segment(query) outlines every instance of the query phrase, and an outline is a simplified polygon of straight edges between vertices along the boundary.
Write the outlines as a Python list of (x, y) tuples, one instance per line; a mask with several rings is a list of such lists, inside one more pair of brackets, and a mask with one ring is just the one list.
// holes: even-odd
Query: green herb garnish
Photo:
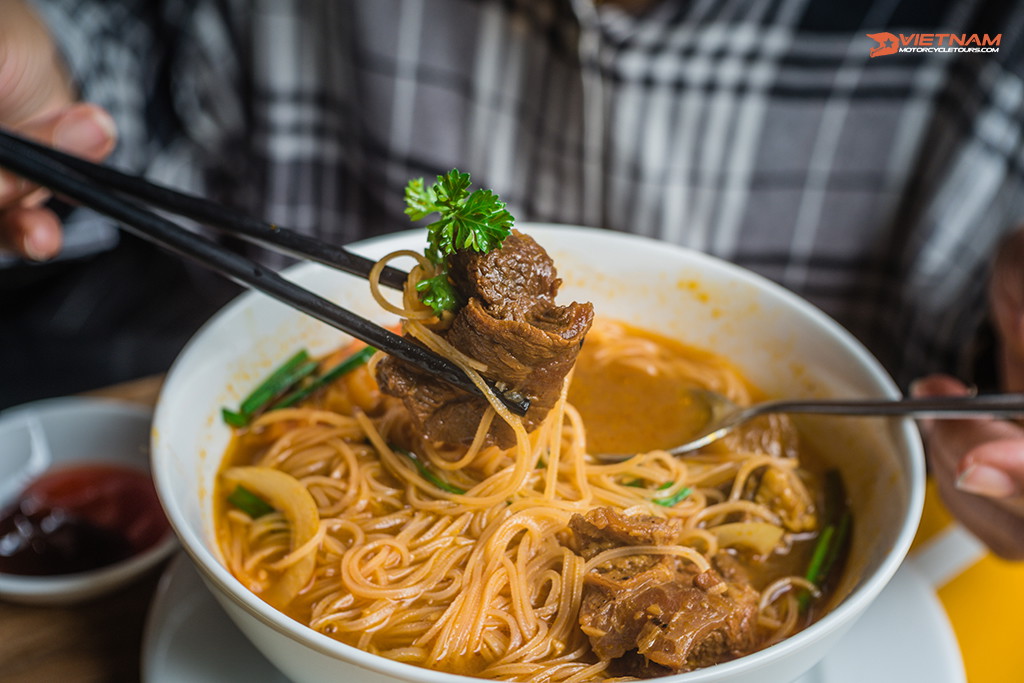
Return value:
[(238, 484), (226, 500), (251, 517), (252, 519), (256, 519), (270, 513), (275, 512), (274, 508), (261, 498), (252, 492)]
[(392, 450), (408, 458), (415, 466), (420, 476), (431, 484), (439, 489), (453, 494), (462, 495), (466, 493), (466, 491), (445, 481), (431, 470), (427, 466), (416, 454), (401, 448), (391, 446)]
[[(684, 487), (668, 498), (652, 498), (650, 502), (666, 507), (672, 507), (688, 497), (692, 492), (692, 487)], [(644, 479), (632, 479), (627, 481), (623, 481), (621, 485), (637, 488), (646, 488)], [(667, 481), (657, 486), (655, 491), (665, 491), (676, 484), (672, 481)]]
[(222, 420), (231, 427), (240, 428), (246, 427), (250, 419), (239, 412), (233, 411), (227, 408), (221, 408)]
[(278, 409), (292, 406), (306, 398), (316, 391), (367, 362), (377, 352), (374, 347), (367, 346), (347, 357), (322, 375), (314, 379), (305, 386), (295, 390), (283, 397), (273, 405), (272, 409)]
[[(687, 486), (682, 488), (674, 494), (666, 498), (656, 498), (651, 502), (666, 507), (673, 507), (686, 498), (692, 493), (693, 489)], [(658, 489), (661, 490), (667, 488), (664, 484)]]
[(297, 352), (277, 368), (252, 391), (241, 403), (237, 412), (227, 408), (221, 409), (224, 422), (233, 427), (240, 428), (247, 426), (253, 417), (267, 407), (272, 401), (292, 387), (295, 383), (315, 370), (317, 366), (315, 362), (309, 360), (308, 352), (304, 349)]
[(847, 541), (852, 524), (852, 516), (849, 509), (846, 509), (836, 526), (836, 530), (830, 547), (830, 551), (825, 556), (821, 564), (820, 570), (814, 582), (820, 585), (830, 575), (835, 564), (846, 548)]
[[(631, 479), (628, 481), (624, 481), (623, 486), (631, 486), (635, 488), (645, 488), (643, 479)], [(657, 490), (664, 490), (671, 487), (677, 482), (673, 481), (667, 481), (659, 484), (658, 483)]]
[(251, 393), (242, 401), (239, 412), (244, 415), (252, 415), (263, 407), (278, 395), (284, 392), (296, 382), (295, 373), (302, 372), (308, 373), (315, 369), (315, 364), (309, 369), (309, 356), (307, 351), (303, 349), (296, 353), (275, 370)]
[(420, 295), (420, 300), (434, 310), (435, 314), (439, 314), (444, 311), (457, 309), (463, 303), (461, 297), (449, 279), (447, 269), (440, 274), (433, 277), (424, 279), (417, 283), (416, 288)]
[(352, 354), (330, 370), (318, 376), (313, 376), (319, 366), (318, 361), (310, 360), (307, 350), (300, 350), (280, 366), (243, 400), (237, 411), (222, 407), (221, 415), (227, 425), (237, 428), (244, 428), (258, 415), (264, 412), (292, 406), (343, 375), (366, 363), (376, 350), (368, 346)]
[(497, 195), (486, 189), (469, 190), (470, 175), (454, 169), (438, 177), (436, 183), (427, 187), (422, 178), (411, 180), (405, 190), (406, 213), (414, 222), (439, 213), (439, 218), (427, 226), (427, 245), (424, 255), (440, 269), (436, 275), (420, 282), (417, 287), (421, 295), (421, 301), (432, 308), (436, 314), (457, 308), (462, 302), (448, 277), (447, 258), (458, 250), (471, 250), (483, 253), (499, 248), (510, 234), (514, 219)]
[[(822, 529), (817, 540), (804, 578), (821, 588), (828, 579), (836, 563), (845, 550), (852, 524), (852, 516), (846, 500), (845, 488), (839, 472), (833, 469), (826, 472), (825, 479), (825, 499)], [(806, 609), (810, 602), (810, 594), (805, 591), (798, 596), (801, 609)]]
[(817, 585), (821, 572), (821, 568), (824, 563), (826, 555), (832, 545), (832, 540), (836, 530), (836, 526), (828, 525), (823, 529), (819, 535), (809, 563), (807, 571), (805, 573), (805, 578)]
[[(642, 479), (632, 479), (627, 481), (623, 481), (621, 485), (638, 488), (644, 488), (645, 481)], [(671, 481), (667, 481), (659, 485), (656, 490), (664, 490), (669, 488), (675, 484)]]

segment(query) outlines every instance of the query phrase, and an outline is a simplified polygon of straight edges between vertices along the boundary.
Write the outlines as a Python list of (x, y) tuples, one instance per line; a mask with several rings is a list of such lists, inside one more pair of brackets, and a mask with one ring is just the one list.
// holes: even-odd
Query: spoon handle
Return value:
[[(768, 413), (824, 414), (854, 416), (894, 416), (913, 415), (919, 417), (1024, 417), (1024, 394), (995, 394), (991, 395), (917, 398), (907, 398), (895, 400), (787, 400), (771, 401), (744, 408), (719, 405), (717, 414), (706, 429), (690, 440), (667, 451), (677, 456), (692, 453), (724, 436), (749, 419)], [(619, 462), (633, 456), (626, 454), (597, 454), (596, 458), (603, 462)]]
[(788, 413), (881, 416), (914, 415), (920, 417), (972, 417), (995, 416), (1003, 417), (1024, 416), (1024, 394), (994, 394), (992, 395), (913, 398), (894, 400), (844, 400), (772, 401), (759, 405), (757, 413), (780, 412)]

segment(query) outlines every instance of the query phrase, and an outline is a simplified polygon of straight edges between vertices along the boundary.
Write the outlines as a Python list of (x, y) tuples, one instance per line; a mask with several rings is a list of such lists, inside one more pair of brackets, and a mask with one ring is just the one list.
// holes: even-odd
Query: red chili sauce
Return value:
[(112, 464), (87, 464), (54, 468), (30, 484), (15, 502), (0, 511), (0, 572), (35, 576), (68, 574), (92, 570), (112, 564), (148, 549), (164, 538), (170, 530), (150, 478), (144, 471)]

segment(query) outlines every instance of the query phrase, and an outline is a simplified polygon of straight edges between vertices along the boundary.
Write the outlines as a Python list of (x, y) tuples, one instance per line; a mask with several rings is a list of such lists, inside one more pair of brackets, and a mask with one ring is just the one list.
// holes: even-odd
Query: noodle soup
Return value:
[[(224, 458), (214, 497), (217, 541), (230, 573), (269, 604), (318, 632), (373, 654), (435, 670), (502, 680), (598, 681), (620, 676), (648, 677), (704, 667), (762, 649), (793, 634), (821, 616), (842, 567), (843, 542), (815, 585), (805, 578), (823, 529), (846, 499), (826, 501), (828, 474), (786, 418), (764, 417), (692, 457), (678, 458), (662, 452), (698, 429), (706, 418), (690, 389), (703, 386), (745, 404), (761, 396), (726, 358), (616, 321), (597, 319), (557, 405), (535, 431), (518, 433), (514, 447), (487, 446), (482, 438), (495, 414), (485, 414), (477, 438), (466, 449), (441, 448), (418, 434), (401, 402), (380, 392), (373, 375), (376, 357), (295, 406), (266, 412), (236, 433)], [(241, 488), (271, 505), (255, 512), (228, 501)], [(599, 464), (590, 453), (637, 453), (620, 464)], [(353, 345), (320, 361), (331, 368), (358, 350)]]
[[(373, 654), (309, 627), (274, 608), (231, 573), (218, 528), (224, 521), (224, 457), (236, 435), (219, 417), (222, 406), (237, 406), (249, 389), (297, 348), (305, 346), (319, 359), (344, 343), (335, 330), (256, 293), (245, 294), (221, 311), (190, 342), (169, 372), (154, 416), (152, 462), (158, 495), (178, 538), (220, 605), (255, 647), (291, 680), (312, 683), (328, 680), (423, 683), (456, 683), (456, 675)], [(559, 297), (592, 302), (601, 316), (626, 322), (725, 356), (752, 383), (773, 397), (812, 398), (858, 397), (895, 398), (899, 392), (882, 367), (856, 340), (816, 308), (760, 277), (712, 257), (672, 245), (609, 231), (567, 226), (531, 225), (523, 227), (555, 258), (563, 284)], [(800, 418), (800, 449), (812, 446), (811, 461), (801, 451), (802, 469), (839, 468), (856, 518), (839, 582), (824, 602), (824, 614), (780, 644), (672, 679), (694, 683), (790, 683), (819, 662), (868, 608), (896, 572), (913, 539), (924, 496), (924, 460), (919, 436), (910, 420)], [(366, 282), (308, 262), (286, 272), (288, 278), (383, 326), (396, 321), (366, 294)], [(421, 248), (422, 231), (380, 237), (352, 247), (373, 260), (399, 249)], [(418, 500), (447, 501), (447, 494), (410, 475), (416, 464), (401, 459)], [(427, 473), (451, 484), (447, 470), (426, 468)], [(536, 590), (549, 591), (560, 572), (555, 571)], [(608, 674), (579, 671), (582, 677), (601, 678)], [(632, 486), (622, 486), (624, 497), (636, 492)], [(648, 485), (648, 498), (663, 492)], [(596, 572), (626, 561), (621, 557)], [(638, 509), (650, 515), (649, 503)], [(541, 610), (538, 624), (548, 618)]]

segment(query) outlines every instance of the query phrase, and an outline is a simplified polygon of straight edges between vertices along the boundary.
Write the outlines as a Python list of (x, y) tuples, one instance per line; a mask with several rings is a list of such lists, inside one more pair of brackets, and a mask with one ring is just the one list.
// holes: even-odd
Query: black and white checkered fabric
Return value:
[[(1024, 7), (1019, 3), (892, 0), (660, 0), (639, 14), (583, 0), (193, 0), (189, 2), (37, 0), (72, 66), (83, 95), (112, 109), (123, 134), (115, 162), (311, 234), (342, 243), (408, 226), (400, 197), (406, 180), (458, 166), (501, 194), (519, 220), (582, 224), (646, 235), (708, 252), (762, 273), (819, 305), (867, 343), (903, 384), (926, 371), (945, 370), (969, 379), (992, 352), (984, 343), (986, 270), (1000, 237), (1024, 221)], [(996, 54), (904, 53), (870, 59), (868, 33), (1002, 33)]]

